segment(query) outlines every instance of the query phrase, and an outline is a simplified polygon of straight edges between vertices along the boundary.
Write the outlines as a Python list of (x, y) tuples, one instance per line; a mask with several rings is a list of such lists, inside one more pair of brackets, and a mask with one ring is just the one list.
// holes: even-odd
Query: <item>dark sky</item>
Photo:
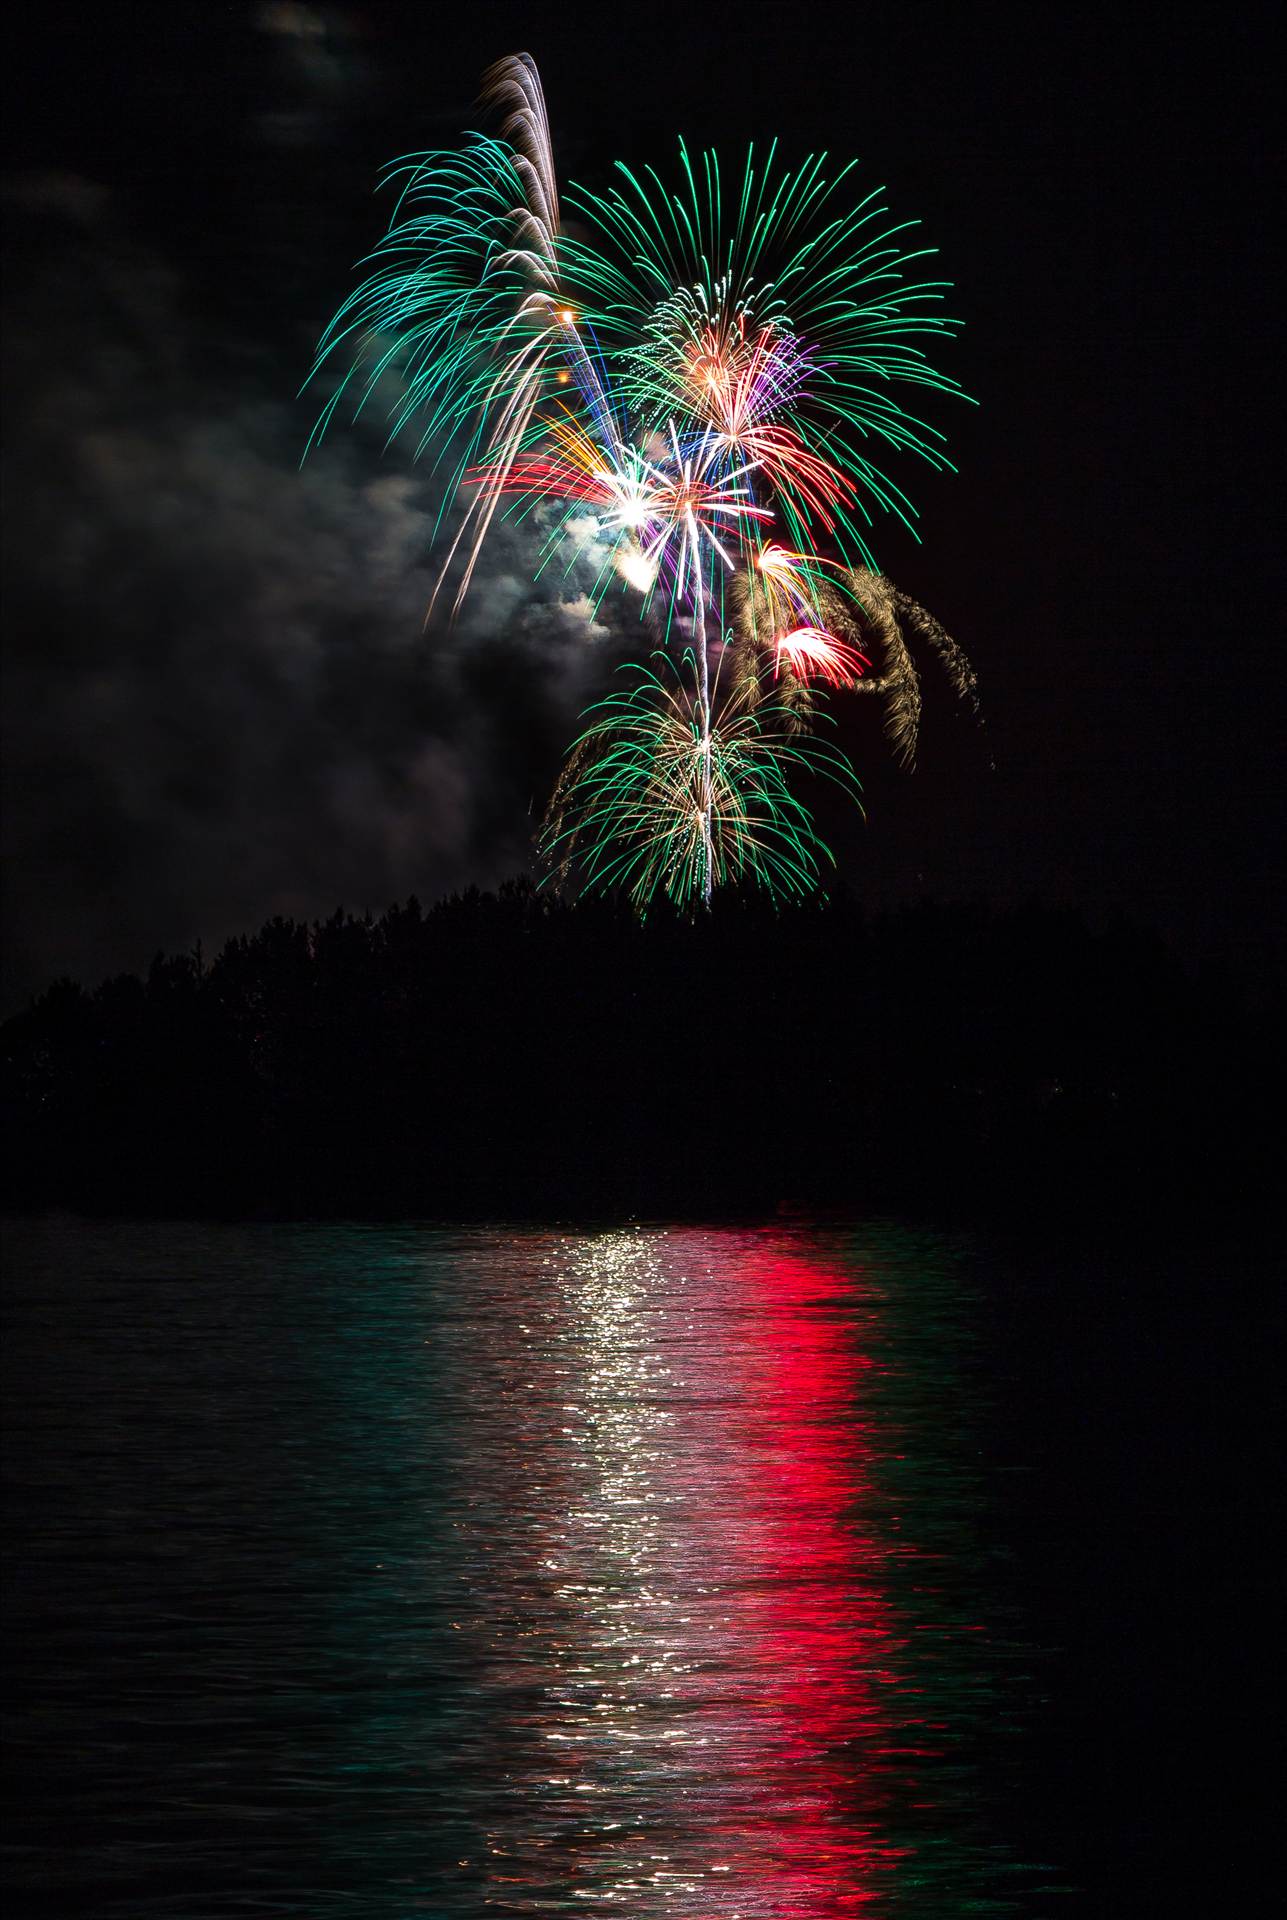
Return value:
[(851, 157), (938, 249), (965, 332), (938, 356), (981, 404), (935, 403), (960, 473), (895, 472), (922, 510), (923, 547), (891, 525), (875, 539), (880, 563), (967, 646), (981, 677), (987, 724), (979, 735), (929, 671), (920, 766), (910, 777), (890, 766), (866, 709), (846, 731), (868, 794), (868, 823), (840, 830), (846, 878), (875, 903), (929, 894), (1073, 900), (1095, 914), (1122, 907), (1185, 949), (1265, 963), (1281, 933), (1281, 205), (1281, 87), (1266, 19), (1231, 8), (814, 7), (310, 5), (42, 6), (10, 31), (6, 156), (5, 1011), (66, 970), (90, 980), (203, 938), (207, 947), (277, 911), (309, 915), (497, 880), (526, 866), (532, 824), (583, 706), (618, 652), (551, 589), (528, 590), (521, 541), (502, 536), (462, 626), (422, 635), (434, 493), (427, 476), (368, 429), (340, 431), (298, 471), (316, 403), (296, 397), (316, 337), (381, 227), (376, 171), (396, 153), (451, 142), (470, 125), (481, 68), (521, 46), (541, 65), (562, 177), (601, 181), (614, 158), (670, 164), (676, 134), (732, 150), (779, 134), (789, 158), (819, 147)]

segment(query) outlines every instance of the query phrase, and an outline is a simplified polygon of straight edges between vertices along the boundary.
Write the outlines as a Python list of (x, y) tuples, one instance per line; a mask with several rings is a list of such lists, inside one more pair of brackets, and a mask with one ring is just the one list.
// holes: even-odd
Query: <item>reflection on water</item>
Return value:
[(1015, 1685), (978, 1548), (969, 1293), (946, 1245), (900, 1233), (613, 1230), (604, 1233), (62, 1226), (18, 1234), (14, 1339), (17, 1740), (27, 1798), (10, 1867), (20, 1884), (58, 1889), (64, 1910), (107, 1913), (546, 1914), (603, 1905), (639, 1920), (1009, 1912), (1002, 1751)]

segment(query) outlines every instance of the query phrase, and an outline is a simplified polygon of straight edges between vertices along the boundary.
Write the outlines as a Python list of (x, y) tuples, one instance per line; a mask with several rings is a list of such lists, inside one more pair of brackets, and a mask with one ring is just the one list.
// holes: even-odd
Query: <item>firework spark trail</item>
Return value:
[[(497, 62), (484, 74), (483, 105), (508, 111), (500, 130), (513, 147), (512, 167), (525, 192), (509, 214), (515, 238), (530, 244), (511, 246), (503, 257), (505, 266), (528, 276), (534, 285), (510, 323), (520, 342), (486, 397), (484, 411), (499, 401), (499, 410), (484, 459), (492, 464), (496, 479), (476, 494), (447, 553), (425, 616), (427, 626), (438, 594), (467, 532), (471, 536), (468, 554), (452, 607), (453, 618), (461, 610), (481, 552), (504, 491), (505, 478), (517, 460), (545, 385), (546, 365), (551, 346), (572, 328), (573, 317), (557, 298), (559, 209), (557, 183), (543, 91), (532, 56), (522, 53)], [(522, 333), (535, 327), (535, 335), (523, 340)]]
[(879, 693), (886, 697), (885, 726), (892, 748), (906, 766), (914, 763), (922, 704), (921, 680), (906, 643), (905, 625), (932, 642), (940, 657), (956, 694), (978, 714), (977, 677), (962, 649), (926, 610), (881, 575), (857, 568), (851, 575), (852, 594), (865, 624), (881, 651), (885, 668), (879, 677), (855, 684), (854, 691)]
[(462, 153), (411, 156), (388, 171), (401, 190), (370, 271), (321, 337), (314, 373), (350, 358), (314, 430), (318, 439), (347, 393), (360, 413), (378, 389), (401, 383), (389, 411), (390, 439), (416, 420), (418, 447), (449, 470), (438, 526), (466, 488), (429, 606), (456, 572), (452, 616), (461, 608), (496, 516), (531, 517), (548, 561), (593, 555), (595, 608), (615, 577), (637, 594), (640, 619), (684, 655), (681, 669), (639, 669), (631, 687), (594, 707), (553, 796), (544, 846), (564, 872), (575, 853), (583, 886), (626, 884), (641, 911), (654, 891), (709, 904), (714, 886), (743, 877), (783, 894), (816, 884), (826, 853), (786, 774), (820, 772), (857, 790), (845, 756), (812, 738), (824, 689), (881, 694), (893, 750), (909, 764), (915, 752), (922, 694), (908, 634), (937, 653), (957, 696), (978, 708), (976, 679), (966, 656), (936, 620), (877, 571), (866, 541), (876, 511), (892, 512), (914, 531), (911, 502), (868, 455), (873, 444), (947, 468), (942, 435), (898, 402), (903, 387), (960, 396), (958, 385), (931, 365), (921, 343), (955, 330), (941, 309), (945, 282), (920, 277), (926, 249), (907, 251), (910, 223), (890, 225), (878, 189), (851, 203), (853, 162), (828, 181), (819, 155), (792, 171), (750, 150), (726, 202), (717, 154), (679, 148), (680, 184), (625, 169), (605, 195), (572, 191), (584, 231), (565, 233), (544, 97), (534, 60), (520, 53), (487, 70), (481, 100), (499, 121), (499, 137), (472, 135)]
[(557, 290), (556, 237), (560, 229), (558, 187), (543, 91), (535, 64), (530, 54), (520, 53), (495, 62), (484, 75), (480, 102), (487, 110), (508, 110), (500, 126), (501, 135), (514, 147), (514, 166), (526, 189), (524, 201), (512, 211), (516, 231), (531, 239), (536, 254), (526, 256), (549, 291)]

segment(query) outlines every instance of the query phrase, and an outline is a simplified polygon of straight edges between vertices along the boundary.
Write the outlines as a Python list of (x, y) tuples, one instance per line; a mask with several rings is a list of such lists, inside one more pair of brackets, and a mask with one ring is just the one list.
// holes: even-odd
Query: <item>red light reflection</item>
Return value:
[[(492, 1832), (492, 1901), (513, 1911), (545, 1911), (554, 1895), (614, 1904), (637, 1920), (663, 1912), (694, 1920), (831, 1920), (885, 1904), (906, 1853), (883, 1814), (912, 1752), (904, 1742), (916, 1705), (899, 1679), (900, 1641), (888, 1594), (888, 1566), (908, 1549), (872, 1517), (881, 1434), (868, 1393), (877, 1365), (869, 1342), (880, 1304), (778, 1234), (605, 1235), (567, 1246), (561, 1296), (568, 1316), (563, 1344), (547, 1348), (549, 1394), (560, 1396), (561, 1468), (540, 1476), (549, 1497), (530, 1578), (545, 1582), (561, 1625), (531, 1730), (544, 1770)], [(528, 1654), (509, 1669), (515, 1685), (537, 1680)]]
[(885, 1694), (894, 1683), (892, 1634), (879, 1582), (884, 1548), (863, 1526), (874, 1461), (872, 1428), (863, 1408), (862, 1379), (873, 1363), (862, 1352), (854, 1319), (831, 1306), (837, 1287), (825, 1268), (797, 1254), (778, 1252), (740, 1267), (743, 1309), (772, 1324), (772, 1340), (739, 1344), (738, 1427), (719, 1449), (721, 1500), (709, 1517), (709, 1552), (738, 1594), (736, 1630), (743, 1681), (728, 1706), (757, 1723), (757, 1741), (729, 1737), (730, 1804), (721, 1835), (743, 1912), (770, 1911), (786, 1920), (865, 1912), (887, 1891), (886, 1876), (904, 1854), (884, 1840), (861, 1777), (861, 1754), (886, 1743)]

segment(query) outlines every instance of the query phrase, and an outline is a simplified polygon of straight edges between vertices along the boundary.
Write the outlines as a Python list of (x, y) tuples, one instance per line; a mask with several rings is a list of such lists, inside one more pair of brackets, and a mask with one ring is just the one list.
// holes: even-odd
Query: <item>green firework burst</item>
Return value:
[(577, 741), (552, 802), (543, 849), (563, 869), (575, 860), (583, 885), (595, 891), (623, 887), (640, 910), (661, 895), (684, 907), (708, 896), (712, 887), (748, 881), (781, 898), (803, 894), (816, 887), (823, 865), (835, 864), (805, 805), (788, 787), (787, 773), (803, 771), (835, 781), (857, 799), (859, 785), (846, 756), (835, 746), (799, 731), (786, 708), (751, 695), (742, 677), (722, 696), (717, 684), (705, 719), (696, 663), (690, 652), (678, 667), (662, 652), (651, 665), (625, 667), (631, 684), (588, 709), (590, 724)]
[[(625, 365), (623, 380), (632, 407), (643, 417), (660, 418), (687, 403), (692, 357), (709, 335), (722, 342), (739, 329), (768, 329), (801, 344), (800, 376), (778, 409), (809, 450), (854, 481), (855, 500), (837, 515), (837, 543), (848, 562), (874, 566), (866, 538), (875, 510), (891, 511), (914, 531), (915, 507), (865, 451), (874, 442), (949, 469), (944, 435), (900, 404), (896, 389), (921, 388), (964, 397), (958, 383), (932, 366), (920, 340), (953, 333), (959, 324), (941, 310), (949, 282), (920, 276), (933, 250), (907, 248), (917, 222), (890, 223), (879, 186), (852, 202), (854, 161), (825, 178), (825, 155), (812, 156), (793, 172), (776, 165), (776, 142), (758, 166), (751, 148), (733, 195), (725, 202), (718, 154), (707, 151), (694, 159), (680, 141), (681, 185), (673, 191), (651, 167), (640, 177), (618, 162), (625, 184), (601, 195), (574, 188), (568, 197), (592, 227), (591, 239), (563, 241), (564, 280), (608, 351)], [(788, 497), (781, 502), (793, 545), (811, 546), (807, 512)]]

